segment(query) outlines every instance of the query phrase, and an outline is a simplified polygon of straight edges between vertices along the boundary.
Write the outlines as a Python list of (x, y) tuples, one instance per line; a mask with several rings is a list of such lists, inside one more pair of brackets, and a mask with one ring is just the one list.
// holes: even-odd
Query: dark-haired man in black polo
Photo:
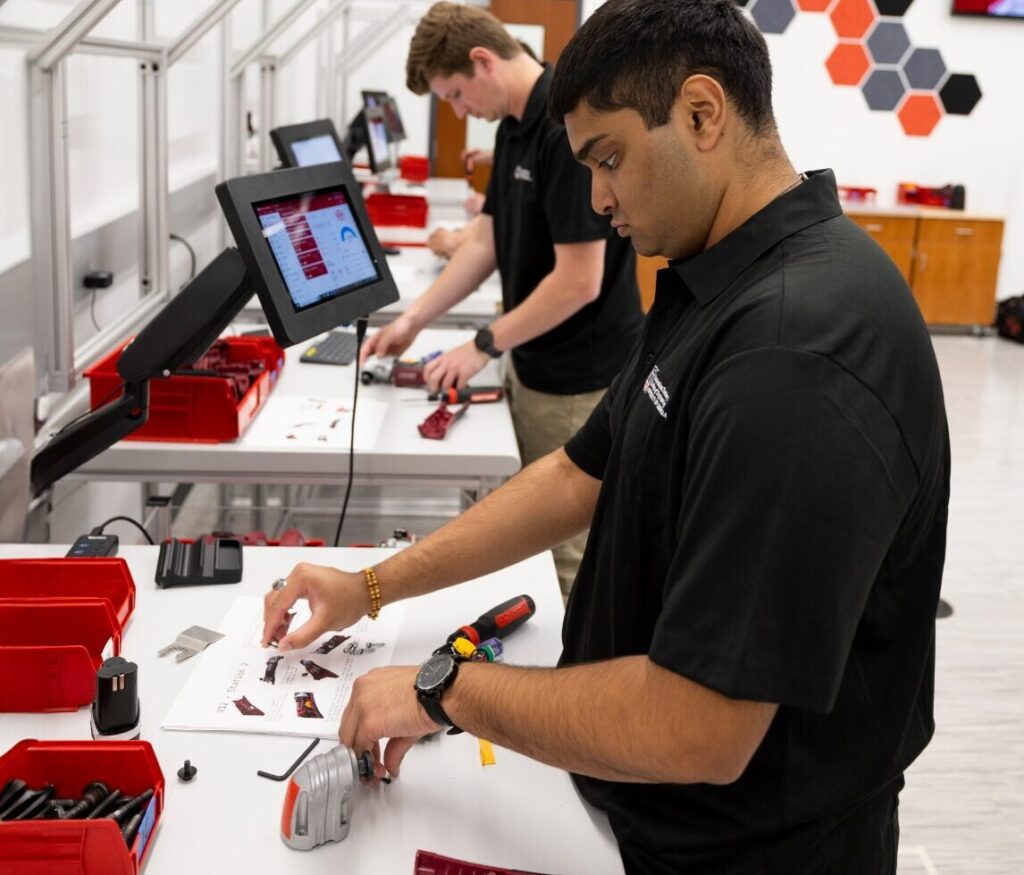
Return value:
[[(591, 536), (567, 610), (560, 667), (548, 670), (454, 662), (441, 684), (412, 668), (379, 669), (362, 678), (342, 719), (341, 739), (359, 751), (389, 735), (382, 766), (395, 771), (416, 737), (446, 722), (572, 772), (584, 797), (608, 813), (628, 873), (744, 875), (893, 875), (898, 841), (897, 804), (905, 770), (931, 738), (935, 615), (944, 559), (949, 473), (948, 437), (939, 375), (926, 328), (898, 271), (876, 245), (842, 215), (831, 172), (797, 174), (782, 149), (771, 110), (771, 71), (764, 39), (730, 0), (608, 0), (580, 30), (561, 57), (551, 91), (552, 113), (565, 121), (571, 147), (592, 170), (592, 202), (640, 252), (669, 256), (640, 344), (588, 422), (564, 447), (529, 468), (447, 527), (375, 568), (384, 603), (428, 591), (500, 568), (589, 523)], [(370, 604), (362, 576), (300, 568), (280, 595), (268, 598), (268, 635), (297, 597), (311, 597), (314, 617), (294, 643), (353, 622)]]

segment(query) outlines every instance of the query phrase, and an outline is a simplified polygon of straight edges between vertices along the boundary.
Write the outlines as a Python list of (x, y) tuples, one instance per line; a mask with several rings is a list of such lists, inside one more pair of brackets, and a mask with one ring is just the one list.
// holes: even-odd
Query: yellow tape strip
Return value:
[(479, 739), (479, 745), (481, 765), (484, 766), (494, 765), (496, 761), (492, 744), (488, 741), (483, 739)]

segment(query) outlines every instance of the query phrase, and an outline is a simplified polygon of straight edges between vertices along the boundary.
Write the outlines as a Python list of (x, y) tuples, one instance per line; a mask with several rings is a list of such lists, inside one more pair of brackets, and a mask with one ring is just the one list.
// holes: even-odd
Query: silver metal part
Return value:
[(290, 848), (307, 851), (330, 842), (339, 842), (346, 838), (350, 824), (350, 803), (354, 789), (362, 779), (372, 776), (373, 764), (368, 753), (358, 757), (345, 745), (339, 745), (329, 751), (311, 758), (293, 774), (286, 790), (282, 837), (283, 842)]
[(178, 651), (175, 661), (179, 663), (199, 653), (211, 644), (225, 636), (221, 633), (198, 626), (191, 626), (178, 635), (173, 643), (158, 651), (158, 656), (162, 657), (174, 651)]

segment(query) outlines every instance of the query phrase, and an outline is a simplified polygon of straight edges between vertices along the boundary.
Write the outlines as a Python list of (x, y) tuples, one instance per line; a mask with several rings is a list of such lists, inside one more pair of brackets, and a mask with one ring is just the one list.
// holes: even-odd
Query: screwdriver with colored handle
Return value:
[(467, 387), (460, 389), (451, 388), (437, 392), (429, 393), (427, 397), (427, 401), (443, 401), (449, 404), (472, 403), (488, 403), (500, 401), (504, 396), (504, 389), (499, 386), (486, 386), (482, 387)]
[(454, 631), (446, 640), (449, 644), (458, 638), (466, 638), (476, 645), (485, 640), (492, 638), (503, 638), (523, 625), (535, 612), (535, 601), (528, 595), (520, 595), (504, 602), (484, 613), (473, 622)]

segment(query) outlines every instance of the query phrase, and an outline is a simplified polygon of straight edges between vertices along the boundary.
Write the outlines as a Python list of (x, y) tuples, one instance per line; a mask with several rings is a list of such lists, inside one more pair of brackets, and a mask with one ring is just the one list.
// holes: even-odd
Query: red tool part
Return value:
[(499, 386), (487, 386), (485, 387), (466, 387), (462, 389), (457, 389), (453, 387), (434, 393), (429, 393), (427, 397), (430, 401), (439, 400), (449, 404), (462, 403), (492, 403), (502, 400), (504, 396), (504, 389)]
[(468, 409), (469, 404), (464, 404), (453, 412), (448, 407), (443, 401), (436, 410), (422, 423), (418, 427), (419, 432), (424, 438), (441, 440), (446, 436), (448, 431), (458, 419), (462, 417)]

